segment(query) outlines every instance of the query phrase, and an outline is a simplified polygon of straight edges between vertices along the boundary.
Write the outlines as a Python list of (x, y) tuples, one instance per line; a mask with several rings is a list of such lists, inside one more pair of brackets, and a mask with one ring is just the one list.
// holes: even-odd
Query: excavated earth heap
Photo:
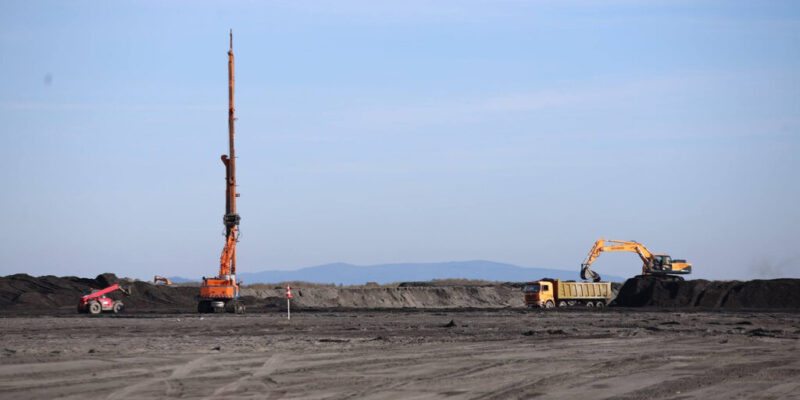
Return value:
[[(118, 291), (112, 292), (107, 296), (123, 301), (127, 312), (196, 312), (199, 286), (168, 286), (117, 278), (113, 273), (98, 275), (95, 279), (50, 276), (34, 277), (24, 274), (0, 277), (0, 313), (11, 314), (57, 314), (74, 313), (80, 297), (92, 289), (102, 289), (117, 282), (130, 289), (132, 295), (126, 296)], [(292, 308), (297, 309), (321, 309), (344, 308), (358, 309), (445, 308), (482, 308), (523, 307), (521, 284), (511, 283), (491, 285), (445, 286), (429, 286), (414, 282), (393, 287), (358, 287), (354, 288), (320, 287), (293, 287)], [(241, 290), (241, 295), (249, 310), (256, 312), (286, 308), (285, 288), (280, 285), (265, 289), (263, 284), (257, 289), (245, 286)]]
[[(127, 312), (196, 312), (199, 286), (168, 286), (117, 278), (114, 274), (101, 274), (94, 279), (50, 276), (34, 277), (24, 274), (0, 277), (0, 314), (60, 314), (75, 313), (79, 297), (93, 289), (101, 289), (117, 282), (130, 289), (131, 295), (127, 296), (117, 291), (108, 295), (123, 302)], [(512, 283), (477, 285), (435, 285), (431, 283), (410, 282), (396, 287), (293, 287), (292, 307), (298, 309), (382, 309), (427, 308), (451, 309), (524, 307), (521, 284)], [(709, 281), (703, 280), (667, 281), (637, 276), (626, 281), (612, 305), (626, 307), (702, 308), (715, 309), (800, 309), (800, 279), (787, 279), (740, 281)], [(281, 286), (254, 285), (256, 287), (243, 287), (240, 291), (249, 310), (253, 312), (286, 309), (285, 288)]]
[(46, 313), (75, 312), (80, 297), (94, 289), (102, 289), (117, 283), (130, 290), (131, 295), (124, 295), (118, 290), (108, 294), (109, 297), (122, 301), (127, 311), (134, 311), (158, 309), (166, 311), (181, 312), (196, 310), (196, 297), (199, 293), (199, 287), (169, 287), (161, 285), (154, 285), (148, 282), (125, 280), (118, 279), (114, 274), (107, 273), (99, 275), (94, 279), (72, 277), (57, 277), (52, 275), (35, 277), (25, 274), (18, 274), (0, 277), (0, 308), (1, 312), (36, 313)]
[[(524, 307), (523, 296), (519, 285), (507, 283), (492, 285), (444, 286), (411, 285), (401, 284), (397, 287), (368, 287), (346, 288), (327, 287), (307, 288), (293, 287), (292, 307), (305, 308), (384, 308), (388, 309), (407, 308), (479, 308)], [(270, 307), (285, 308), (284, 289), (280, 287), (272, 289), (259, 289), (243, 288), (241, 292), (247, 302), (257, 307), (270, 308)]]
[(694, 307), (720, 309), (743, 309), (752, 308), (781, 309), (800, 309), (800, 279), (783, 279), (740, 281), (714, 281), (700, 280), (670, 281), (649, 277), (640, 276), (627, 280), (618, 294), (614, 305), (629, 307), (676, 307), (681, 308)]

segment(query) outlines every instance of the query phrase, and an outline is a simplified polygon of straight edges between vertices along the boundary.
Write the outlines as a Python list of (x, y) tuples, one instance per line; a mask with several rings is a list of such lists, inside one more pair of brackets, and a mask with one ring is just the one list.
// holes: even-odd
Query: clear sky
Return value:
[[(793, 1), (455, 1), (212, 2), (198, 1), (82, 2), (5, 1), (0, 3), (0, 206), (5, 212), (0, 228), (0, 272), (90, 276), (106, 271), (143, 278), (155, 275), (215, 275), (223, 242), (224, 170), (219, 158), (227, 149), (227, 30), (233, 28), (237, 70), (237, 144), (242, 238), (239, 247), (239, 270), (291, 269), (332, 262), (365, 264), (483, 259), (527, 266), (576, 270), (596, 238), (632, 240), (693, 263), (697, 279), (743, 279), (800, 275), (800, 3)], [(625, 276), (638, 274), (640, 263), (634, 254), (605, 254), (594, 264), (597, 272)]]

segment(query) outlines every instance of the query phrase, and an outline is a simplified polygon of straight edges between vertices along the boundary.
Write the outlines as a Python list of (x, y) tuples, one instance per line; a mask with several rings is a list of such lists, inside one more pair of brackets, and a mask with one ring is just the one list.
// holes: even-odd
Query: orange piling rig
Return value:
[(226, 211), (223, 218), (226, 234), (226, 240), (220, 260), (219, 275), (212, 278), (203, 278), (198, 304), (198, 313), (225, 312), (244, 313), (245, 309), (244, 303), (239, 299), (239, 284), (236, 280), (236, 245), (238, 241), (238, 230), (240, 218), (236, 211), (236, 198), (240, 196), (236, 191), (235, 164), (236, 159), (234, 145), (235, 121), (234, 96), (234, 63), (232, 30), (230, 36), (230, 47), (228, 53), (229, 102), (228, 118), (229, 132), (229, 154), (220, 156), (226, 169)]

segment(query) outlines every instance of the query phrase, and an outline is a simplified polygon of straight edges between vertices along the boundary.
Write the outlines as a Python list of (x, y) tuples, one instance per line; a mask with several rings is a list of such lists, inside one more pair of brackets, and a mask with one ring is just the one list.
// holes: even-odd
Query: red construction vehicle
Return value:
[(104, 311), (116, 313), (120, 313), (124, 308), (123, 302), (108, 297), (105, 295), (119, 289), (123, 294), (128, 294), (130, 292), (117, 284), (115, 284), (104, 289), (99, 290), (95, 290), (82, 296), (78, 304), (77, 309), (79, 313), (83, 313), (98, 314)]

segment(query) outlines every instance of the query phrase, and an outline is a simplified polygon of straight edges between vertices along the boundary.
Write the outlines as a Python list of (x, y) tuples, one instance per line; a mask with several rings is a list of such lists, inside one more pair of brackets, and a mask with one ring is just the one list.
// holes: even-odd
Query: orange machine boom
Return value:
[(241, 217), (236, 213), (236, 199), (239, 195), (236, 191), (235, 164), (236, 159), (234, 145), (235, 123), (234, 94), (234, 58), (232, 44), (232, 30), (230, 36), (230, 47), (228, 53), (228, 61), (229, 105), (228, 114), (229, 136), (229, 154), (220, 156), (226, 170), (226, 210), (223, 220), (226, 231), (226, 241), (220, 259), (219, 272), (218, 276), (211, 278), (203, 278), (198, 306), (198, 312), (202, 313), (215, 312), (230, 312), (241, 313), (245, 312), (245, 306), (239, 299), (239, 284), (236, 280), (236, 245), (238, 241), (238, 229)]

